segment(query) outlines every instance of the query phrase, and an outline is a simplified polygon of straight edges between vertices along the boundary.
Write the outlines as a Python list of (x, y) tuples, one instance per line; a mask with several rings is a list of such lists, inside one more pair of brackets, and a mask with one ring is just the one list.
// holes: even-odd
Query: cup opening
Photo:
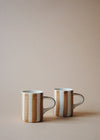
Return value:
[(56, 88), (53, 90), (58, 90), (69, 91), (73, 91), (73, 89), (69, 88)]
[(24, 94), (38, 94), (43, 93), (43, 91), (37, 90), (25, 90), (21, 92)]

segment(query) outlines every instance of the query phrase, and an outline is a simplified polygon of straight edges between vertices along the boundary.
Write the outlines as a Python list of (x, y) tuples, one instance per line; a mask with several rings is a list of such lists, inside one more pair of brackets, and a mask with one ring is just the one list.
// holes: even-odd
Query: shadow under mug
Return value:
[[(73, 109), (78, 106), (84, 102), (84, 96), (78, 93), (74, 93), (73, 90), (74, 89), (66, 88), (55, 88), (54, 93), (54, 98), (56, 102), (56, 105), (54, 109), (54, 115), (63, 117), (72, 116), (73, 116)], [(73, 104), (73, 95), (76, 95), (81, 97), (81, 101), (79, 103), (75, 104)]]
[[(43, 121), (43, 114), (47, 111), (51, 109), (55, 106), (56, 102), (55, 101), (52, 97), (44, 96), (43, 97), (43, 93), (42, 91), (34, 90), (25, 90), (27, 91), (23, 91), (21, 94), (22, 98), (22, 108), (21, 115), (21, 119), (26, 122), (34, 122), (32, 123), (37, 122)], [(51, 106), (47, 108), (43, 108), (43, 100), (44, 98), (51, 99), (53, 101), (52, 106)]]

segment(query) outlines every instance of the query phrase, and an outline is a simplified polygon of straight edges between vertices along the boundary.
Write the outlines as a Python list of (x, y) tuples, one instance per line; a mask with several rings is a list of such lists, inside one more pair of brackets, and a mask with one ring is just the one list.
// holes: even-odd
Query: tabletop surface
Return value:
[(68, 139), (72, 140), (73, 139), (78, 140), (82, 139), (80, 140), (99, 140), (100, 138), (100, 112), (95, 110), (96, 111), (89, 111), (89, 109), (84, 111), (84, 109), (79, 109), (79, 108), (75, 110), (74, 115), (73, 117), (67, 117), (61, 118), (63, 117), (57, 117), (53, 116), (53, 112), (52, 110), (46, 113), (45, 113), (43, 122), (35, 123), (26, 123), (22, 121), (21, 120), (20, 113), (15, 111), (3, 113), (3, 115), (1, 112), (0, 119), (0, 139), (7, 140), (5, 139), (23, 140), (21, 139), (28, 140), (26, 139), (34, 140), (32, 139), (39, 140), (45, 140), (43, 139), (50, 140), (55, 140), (55, 139), (59, 140), (64, 139), (62, 140)]

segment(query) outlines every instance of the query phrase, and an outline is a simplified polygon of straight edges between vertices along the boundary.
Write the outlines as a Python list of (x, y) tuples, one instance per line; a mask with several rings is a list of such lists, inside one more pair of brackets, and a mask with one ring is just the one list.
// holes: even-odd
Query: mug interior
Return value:
[(58, 90), (69, 91), (73, 91), (73, 89), (69, 88), (56, 88), (53, 90)]
[(26, 90), (22, 91), (22, 93), (27, 94), (38, 94), (43, 93), (43, 91), (37, 90)]

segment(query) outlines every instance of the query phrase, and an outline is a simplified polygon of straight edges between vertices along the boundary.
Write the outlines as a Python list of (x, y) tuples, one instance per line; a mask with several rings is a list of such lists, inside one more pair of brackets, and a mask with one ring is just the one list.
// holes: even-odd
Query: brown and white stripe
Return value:
[(73, 114), (73, 91), (71, 90), (62, 90), (58, 89), (60, 90), (54, 90), (54, 97), (56, 101), (56, 105), (54, 109), (54, 114), (57, 116), (63, 116), (61, 117), (72, 116)]
[(43, 119), (43, 93), (24, 93), (24, 92), (21, 94), (22, 98), (22, 120), (24, 120), (26, 122), (36, 122), (44, 120)]

